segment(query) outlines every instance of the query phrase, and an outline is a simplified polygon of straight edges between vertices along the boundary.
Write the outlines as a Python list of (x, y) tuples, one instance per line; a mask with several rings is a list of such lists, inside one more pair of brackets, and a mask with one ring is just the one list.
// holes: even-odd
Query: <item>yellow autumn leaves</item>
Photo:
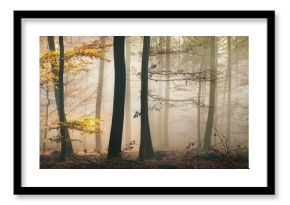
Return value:
[[(110, 45), (105, 43), (104, 39), (100, 41), (95, 41), (89, 44), (77, 46), (70, 48), (66, 48), (64, 52), (64, 71), (70, 73), (70, 75), (75, 75), (82, 71), (89, 71), (88, 65), (93, 63), (93, 59), (103, 59), (109, 61), (108, 59), (105, 59), (106, 48), (112, 45)], [(48, 50), (40, 57), (40, 85), (42, 86), (46, 85), (48, 90), (52, 87), (56, 87), (58, 79), (59, 68), (60, 52), (59, 50), (52, 51)], [(96, 119), (91, 117), (82, 117), (75, 120), (68, 120), (65, 124), (60, 124), (59, 122), (51, 123), (53, 124), (44, 128), (47, 129), (59, 129), (61, 125), (73, 130), (79, 131), (82, 134), (90, 134), (101, 133), (100, 124), (100, 119)]]
[[(96, 48), (94, 48), (90, 45), (84, 45), (76, 47), (66, 49), (64, 53), (64, 68), (65, 72), (68, 71), (73, 74), (76, 74), (82, 71), (88, 71), (87, 65), (92, 63), (92, 59), (104, 59), (105, 54), (106, 50), (105, 51), (106, 46), (111, 46), (109, 45), (103, 45), (97, 46), (93, 44)], [(40, 85), (46, 84), (50, 82), (54, 82), (58, 80), (59, 61), (60, 55), (60, 50), (54, 51), (48, 51), (43, 54), (40, 59)], [(108, 61), (107, 59), (104, 60)]]
[[(101, 133), (100, 123), (101, 121), (100, 119), (91, 117), (81, 117), (81, 118), (74, 120), (69, 120), (65, 123), (62, 125), (72, 130), (78, 131), (82, 134), (92, 134)], [(60, 128), (60, 124), (59, 123), (55, 123), (55, 124), (48, 127), (50, 130), (53, 129), (58, 129)]]
[[(64, 53), (64, 60), (67, 61), (71, 60), (73, 58), (82, 57), (99, 58), (103, 58), (105, 50), (104, 49), (100, 49), (84, 48), (83, 46), (81, 47), (77, 47), (66, 49)], [(57, 67), (58, 67), (57, 63), (59, 59), (60, 53), (59, 49), (55, 51), (48, 51), (41, 56), (40, 61), (40, 67), (43, 68), (45, 63), (49, 63)]]
[(76, 130), (81, 132), (81, 134), (88, 134), (101, 133), (100, 124), (100, 119), (96, 118), (88, 117), (83, 117), (77, 120), (70, 120), (66, 122), (66, 126), (71, 129)]

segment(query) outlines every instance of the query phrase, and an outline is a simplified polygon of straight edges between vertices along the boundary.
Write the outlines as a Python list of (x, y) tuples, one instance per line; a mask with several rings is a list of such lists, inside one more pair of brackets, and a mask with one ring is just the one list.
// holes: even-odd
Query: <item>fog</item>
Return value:
[[(166, 41), (160, 37), (150, 36), (150, 46), (148, 82), (148, 111), (153, 150), (166, 150), (183, 152), (190, 143), (203, 145), (209, 110), (210, 86), (211, 80), (209, 76), (211, 52), (207, 36), (170, 36), (170, 50), (166, 50)], [(228, 139), (228, 146), (234, 148), (248, 147), (248, 36), (231, 36), (230, 65), (231, 72), (229, 77), (229, 61), (228, 36), (216, 36), (215, 47), (216, 45), (215, 55), (216, 77), (213, 128), (211, 139), (211, 146), (218, 146), (224, 139)], [(71, 59), (74, 63), (82, 68), (76, 71), (69, 68), (64, 70), (64, 108), (67, 120), (77, 120), (83, 117), (90, 117), (95, 118), (96, 112), (96, 104), (100, 66), (101, 59), (84, 56)], [(141, 69), (143, 42), (143, 36), (130, 36), (125, 38), (130, 40), (130, 49), (126, 48), (125, 56), (129, 49), (130, 61), (130, 67), (126, 74), (126, 83), (130, 82), (130, 107), (125, 102), (125, 110), (129, 108), (131, 128), (129, 138), (135, 141), (132, 152), (138, 152), (140, 143), (141, 118), (139, 114), (141, 110)], [(107, 152), (108, 150), (112, 119), (115, 75), (114, 64), (113, 37), (106, 37), (106, 48), (104, 64), (103, 86), (101, 100), (100, 128), (101, 132), (101, 152)], [(60, 143), (51, 140), (59, 134), (59, 129), (53, 129), (58, 122), (58, 117), (53, 84), (49, 81), (40, 84), (40, 152), (50, 152), (60, 149)], [(75, 153), (87, 152), (96, 152), (96, 144), (95, 133), (82, 133), (75, 129), (68, 129)], [(95, 41), (99, 41), (101, 37), (83, 36), (64, 36), (64, 50), (83, 45), (88, 45)], [(40, 40), (40, 58), (49, 50), (47, 37), (43, 36)], [(125, 134), (128, 127), (124, 119), (123, 129), (122, 148), (127, 143)], [(165, 124), (168, 124), (168, 144), (164, 143), (165, 133)], [(165, 106), (168, 106), (168, 122), (165, 121)], [(165, 72), (167, 59), (169, 59), (169, 71)], [(59, 49), (58, 40), (55, 36), (55, 48)], [(50, 69), (50, 65), (45, 63), (45, 67), (39, 70)], [(198, 133), (198, 121), (200, 121), (200, 133)], [(166, 87), (169, 92), (169, 97), (166, 93)], [(124, 59), (128, 67), (128, 59)], [(170, 73), (169, 80), (165, 77)], [(46, 116), (47, 115), (47, 126), (45, 126)], [(50, 102), (48, 106), (48, 97)]]

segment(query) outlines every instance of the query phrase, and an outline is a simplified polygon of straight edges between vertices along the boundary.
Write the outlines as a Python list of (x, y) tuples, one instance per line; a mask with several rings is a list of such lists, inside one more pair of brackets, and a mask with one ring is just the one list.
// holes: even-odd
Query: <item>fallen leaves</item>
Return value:
[(45, 169), (248, 169), (248, 161), (232, 160), (222, 160), (218, 158), (195, 157), (189, 160), (183, 158), (181, 153), (176, 152), (172, 152), (160, 151), (155, 153), (155, 155), (152, 159), (141, 161), (137, 160), (138, 153), (132, 153), (132, 156), (128, 159), (115, 158), (113, 159), (106, 159), (106, 154), (102, 152), (102, 155), (89, 153), (80, 155), (75, 155), (68, 159), (64, 162), (57, 162), (49, 155), (40, 155), (40, 168)]

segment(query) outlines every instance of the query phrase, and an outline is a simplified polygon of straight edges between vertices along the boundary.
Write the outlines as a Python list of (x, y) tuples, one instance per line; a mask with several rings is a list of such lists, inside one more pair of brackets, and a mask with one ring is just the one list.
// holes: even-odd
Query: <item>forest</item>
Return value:
[(40, 169), (248, 169), (249, 148), (248, 143), (248, 55), (249, 41), (248, 36), (40, 36), (39, 41), (40, 129), (39, 141), (40, 149)]

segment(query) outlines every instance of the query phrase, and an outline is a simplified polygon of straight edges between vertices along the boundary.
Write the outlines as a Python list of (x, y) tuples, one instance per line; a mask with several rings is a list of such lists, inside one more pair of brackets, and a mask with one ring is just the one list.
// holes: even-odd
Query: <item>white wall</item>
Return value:
[[(225, 205), (230, 204), (288, 204), (290, 200), (289, 190), (290, 176), (289, 154), (290, 138), (287, 128), (288, 124), (289, 107), (290, 101), (289, 82), (290, 69), (286, 62), (289, 57), (288, 46), (290, 46), (290, 29), (289, 22), (290, 16), (289, 7), (286, 1), (272, 1), (268, 0), (260, 1), (246, 0), (237, 2), (222, 0), (206, 0), (200, 1), (172, 0), (160, 1), (150, 0), (142, 1), (130, 0), (114, 1), (110, 0), (102, 1), (78, 1), (74, 0), (66, 1), (53, 0), (45, 1), (30, 0), (22, 1), (18, 1), (10, 0), (5, 2), (1, 1), (0, 11), (1, 41), (1, 45), (0, 54), (1, 58), (0, 71), (2, 77), (0, 81), (1, 104), (0, 109), (1, 142), (4, 146), (0, 146), (0, 162), (1, 166), (0, 179), (0, 198), (1, 204), (27, 204), (31, 205), (36, 204), (68, 204), (72, 205), (77, 204), (135, 204), (164, 204), (168, 205), (173, 204), (221, 204)], [(103, 10), (137, 9), (148, 10), (153, 9), (208, 10), (254, 10), (261, 9), (276, 10), (276, 49), (276, 71), (276, 82), (276, 95), (277, 101), (276, 111), (277, 115), (276, 148), (276, 168), (277, 172), (276, 177), (276, 196), (145, 196), (141, 197), (135, 196), (112, 196), (108, 197), (104, 196), (13, 196), (13, 132), (12, 134), (13, 126), (13, 90), (12, 88), (13, 78), (13, 10), (43, 10), (66, 9), (74, 10), (85, 9)]]

